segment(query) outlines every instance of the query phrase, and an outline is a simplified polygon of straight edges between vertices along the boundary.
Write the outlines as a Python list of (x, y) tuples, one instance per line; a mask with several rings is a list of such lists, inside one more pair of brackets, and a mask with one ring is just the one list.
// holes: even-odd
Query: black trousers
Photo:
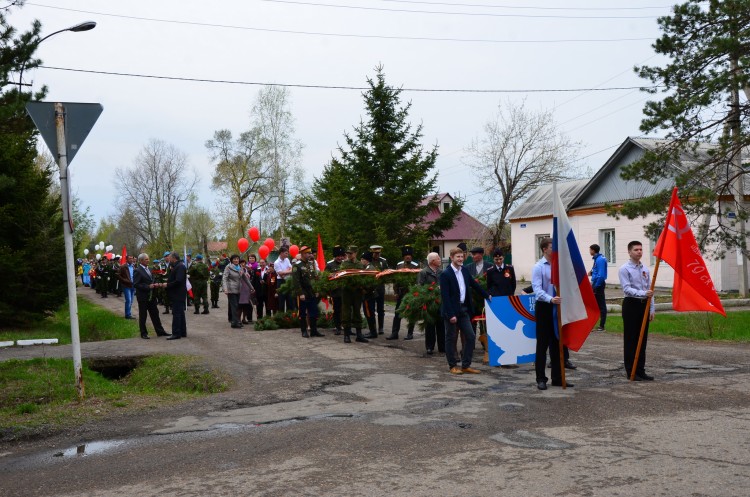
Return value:
[(545, 382), (549, 381), (546, 375), (546, 358), (548, 347), (550, 350), (551, 372), (552, 383), (557, 384), (561, 384), (562, 380), (560, 365), (559, 342), (554, 331), (554, 327), (553, 304), (536, 300), (536, 353), (535, 360), (536, 382)]
[(332, 305), (333, 320), (335, 329), (340, 330), (342, 326), (341, 322), (341, 318), (342, 298), (340, 294), (336, 295), (331, 295)]
[(187, 337), (186, 329), (185, 302), (181, 300), (181, 301), (172, 303), (172, 333), (174, 336)]
[(379, 331), (382, 331), (384, 327), (385, 303), (384, 305), (385, 293), (385, 285), (377, 287), (376, 291), (375, 304), (378, 324), (377, 325)]
[(160, 320), (159, 310), (158, 310), (156, 298), (149, 299), (145, 296), (143, 297), (136, 295), (137, 303), (138, 301), (139, 317), (139, 326), (141, 335), (147, 335), (148, 331), (146, 327), (146, 321), (147, 315), (149, 316), (157, 334), (165, 333), (165, 331)]
[[(642, 299), (627, 297), (623, 299), (622, 309), (622, 313), (624, 329), (624, 363), (626, 372), (629, 377), (635, 357), (643, 317), (647, 307), (650, 303), (650, 299)], [(645, 374), (645, 370), (646, 348), (648, 335), (649, 322), (647, 319), (643, 341), (635, 373), (640, 375)]]
[(607, 316), (607, 311), (605, 295), (605, 288), (606, 287), (602, 286), (593, 290), (600, 312), (600, 327), (605, 329), (605, 325)]
[(445, 353), (445, 331), (443, 317), (437, 316), (433, 324), (425, 324), (425, 345), (427, 350), (434, 350), (435, 345), (437, 344), (439, 353)]

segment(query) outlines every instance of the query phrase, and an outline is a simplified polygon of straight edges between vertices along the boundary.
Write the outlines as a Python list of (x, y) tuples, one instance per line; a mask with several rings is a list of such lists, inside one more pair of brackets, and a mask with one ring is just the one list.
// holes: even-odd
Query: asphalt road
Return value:
[[(0, 492), (3, 496), (70, 495), (122, 496), (246, 495), (269, 496), (471, 496), (508, 495), (615, 496), (743, 496), (750, 495), (750, 344), (709, 343), (649, 336), (647, 370), (657, 381), (628, 383), (622, 368), (622, 338), (616, 333), (594, 333), (572, 360), (580, 367), (568, 375), (575, 388), (536, 390), (532, 365), (511, 369), (479, 367), (483, 374), (450, 376), (444, 356), (426, 356), (421, 332), (411, 341), (386, 342), (382, 337), (369, 344), (344, 344), (339, 336), (303, 340), (295, 330), (256, 331), (229, 329), (224, 308), (207, 316), (188, 314), (188, 340), (140, 339), (84, 344), (83, 357), (106, 357), (163, 352), (198, 354), (234, 375), (235, 385), (230, 392), (179, 405), (93, 423), (48, 438), (0, 445)], [(39, 349), (0, 351), (0, 360), (39, 354)], [(46, 348), (46, 355), (69, 355), (69, 347)], [(122, 300), (107, 299), (104, 305), (119, 310)], [(480, 346), (474, 363), (482, 363)]]

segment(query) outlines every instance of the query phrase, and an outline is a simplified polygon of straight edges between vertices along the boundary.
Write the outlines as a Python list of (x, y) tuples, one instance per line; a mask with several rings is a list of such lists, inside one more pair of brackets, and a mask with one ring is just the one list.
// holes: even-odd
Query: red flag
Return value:
[(702, 256), (687, 218), (679, 200), (676, 186), (673, 191), (664, 229), (655, 247), (653, 255), (664, 261), (674, 269), (673, 298), (673, 309), (677, 311), (708, 311), (726, 315)]
[(123, 245), (122, 250), (121, 257), (124, 262), (127, 258), (127, 254), (126, 245)]
[[(317, 234), (317, 241), (318, 243), (317, 248), (317, 261), (319, 271), (324, 271), (326, 266), (326, 260), (324, 255), (323, 246), (320, 234)], [(328, 309), (329, 305), (327, 297), (320, 299), (324, 302), (326, 310)]]

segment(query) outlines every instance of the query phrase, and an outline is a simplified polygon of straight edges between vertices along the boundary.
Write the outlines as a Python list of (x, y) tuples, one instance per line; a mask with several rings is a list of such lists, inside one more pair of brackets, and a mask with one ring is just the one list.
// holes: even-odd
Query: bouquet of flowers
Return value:
[(279, 328), (279, 327), (275, 320), (273, 316), (265, 316), (256, 320), (254, 323), (254, 328), (256, 331), (271, 330), (275, 330)]
[(440, 298), (441, 298), (439, 286), (435, 284), (427, 284), (425, 285), (412, 285), (402, 299), (401, 304), (397, 311), (402, 318), (408, 319), (409, 323), (415, 323), (420, 322), (420, 326), (423, 330), (425, 324), (433, 324), (440, 319)]

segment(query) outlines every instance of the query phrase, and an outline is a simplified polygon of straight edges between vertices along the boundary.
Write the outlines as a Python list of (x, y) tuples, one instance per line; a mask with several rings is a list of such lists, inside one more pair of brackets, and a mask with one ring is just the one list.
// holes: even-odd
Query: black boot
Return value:
[(336, 336), (340, 336), (342, 332), (341, 328), (336, 328), (335, 330), (335, 334)]
[(367, 343), (369, 342), (369, 340), (363, 336), (361, 328), (357, 328), (359, 329), (356, 329), (356, 342)]
[(209, 314), (209, 311), (207, 305), (202, 312), (202, 314)]
[(309, 335), (307, 329), (307, 323), (305, 318), (300, 318), (300, 327), (303, 339), (304, 338), (309, 338)]
[(199, 307), (195, 307), (194, 314), (199, 314), (200, 312)]
[(317, 324), (316, 320), (312, 317), (310, 324), (310, 336), (313, 337), (324, 337), (325, 335), (317, 331)]
[(369, 334), (364, 338), (372, 339), (376, 339), (378, 336), (377, 332), (375, 328), (375, 320), (373, 317), (372, 321), (368, 321)]
[(386, 340), (396, 340), (399, 338), (399, 334), (398, 331), (392, 331), (391, 335), (388, 336), (387, 335)]
[(169, 314), (170, 312), (170, 308), (169, 306), (165, 306), (165, 312), (164, 310), (163, 314)]
[(351, 343), (350, 334), (351, 336), (351, 329), (349, 328), (345, 328), (344, 331), (344, 343)]

